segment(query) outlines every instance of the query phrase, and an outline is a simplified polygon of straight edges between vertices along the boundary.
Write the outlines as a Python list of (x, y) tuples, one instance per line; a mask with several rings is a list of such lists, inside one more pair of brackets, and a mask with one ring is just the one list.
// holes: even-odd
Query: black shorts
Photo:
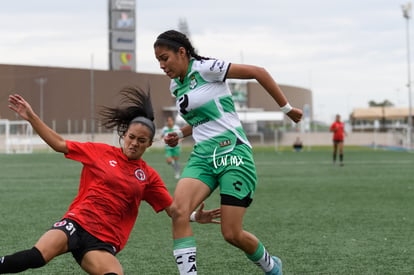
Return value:
[(108, 243), (102, 241), (95, 237), (85, 230), (76, 222), (67, 218), (53, 224), (52, 229), (57, 229), (63, 231), (67, 235), (68, 239), (68, 252), (71, 252), (73, 256), (80, 266), (84, 255), (88, 252), (94, 250), (103, 250), (107, 251), (113, 255), (115, 255), (116, 251), (115, 247)]
[(245, 198), (241, 199), (239, 199), (233, 196), (224, 194), (221, 194), (221, 205), (235, 206), (242, 207), (246, 208), (249, 207), (253, 200), (250, 196), (250, 192)]

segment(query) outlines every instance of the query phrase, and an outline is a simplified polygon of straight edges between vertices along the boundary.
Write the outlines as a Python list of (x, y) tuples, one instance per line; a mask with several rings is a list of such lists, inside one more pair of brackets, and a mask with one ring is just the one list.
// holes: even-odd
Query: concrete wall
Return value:
[[(295, 139), (299, 136), (302, 141), (304, 146), (328, 146), (332, 145), (332, 134), (327, 132), (325, 133), (282, 133), (280, 141), (272, 137), (263, 138), (263, 144), (259, 136), (250, 136), (249, 138), (253, 145), (284, 146), (292, 146)], [(394, 146), (402, 146), (401, 142), (402, 136), (391, 133), (349, 133), (345, 139), (345, 146), (353, 145), (356, 146), (363, 146), (375, 144), (377, 145)], [(99, 134), (95, 135), (93, 141), (110, 144), (110, 145), (119, 146), (119, 140), (117, 135), (113, 133), (108, 133), (104, 134)], [(90, 134), (73, 134), (69, 135), (61, 135), (68, 140), (74, 140), (82, 142), (92, 141), (92, 138)], [(45, 151), (50, 150), (46, 144), (36, 135), (33, 138), (33, 147), (34, 151), (42, 150)], [(157, 133), (154, 142), (153, 147), (163, 147), (164, 144), (160, 137), (160, 133)], [(0, 153), (5, 153), (5, 145), (4, 136), (0, 136)], [(184, 140), (184, 146), (193, 146), (193, 141), (191, 137)]]
[[(350, 145), (362, 146), (374, 144), (378, 145), (395, 146), (400, 146), (403, 138), (401, 135), (392, 133), (348, 133), (345, 139), (344, 144), (345, 146)], [(299, 137), (303, 141), (303, 145), (317, 146), (332, 145), (332, 133), (326, 132), (321, 133), (283, 133), (278, 145), (285, 146), (291, 146), (296, 138)]]

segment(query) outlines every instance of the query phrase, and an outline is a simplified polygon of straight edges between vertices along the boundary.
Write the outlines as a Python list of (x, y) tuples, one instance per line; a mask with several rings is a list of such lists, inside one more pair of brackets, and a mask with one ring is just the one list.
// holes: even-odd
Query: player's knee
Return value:
[(31, 250), (33, 268), (34, 267), (36, 268), (41, 267), (47, 264), (48, 260), (46, 260), (40, 251), (35, 247), (34, 246)]
[(222, 235), (225, 241), (235, 246), (238, 246), (242, 240), (241, 239), (241, 232), (236, 231), (233, 229), (223, 229), (222, 227)]
[(189, 220), (190, 213), (189, 212), (186, 208), (178, 204), (174, 203), (170, 206), (170, 211), (172, 219), (175, 220), (181, 220), (181, 219), (185, 220)]

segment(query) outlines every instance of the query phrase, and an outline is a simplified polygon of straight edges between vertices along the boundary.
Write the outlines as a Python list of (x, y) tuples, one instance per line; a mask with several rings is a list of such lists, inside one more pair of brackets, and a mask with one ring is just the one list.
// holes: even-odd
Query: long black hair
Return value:
[(211, 58), (198, 55), (196, 51), (188, 37), (184, 34), (178, 31), (174, 30), (169, 30), (160, 34), (157, 38), (154, 44), (154, 48), (161, 46), (166, 47), (169, 49), (175, 51), (173, 52), (178, 52), (178, 51), (180, 47), (184, 47), (186, 50), (187, 54), (189, 58), (194, 58), (197, 60), (206, 60), (211, 59)]
[(114, 107), (103, 106), (100, 112), (101, 118), (101, 125), (107, 129), (111, 129), (116, 128), (118, 134), (121, 139), (124, 136), (128, 128), (131, 123), (140, 123), (148, 127), (152, 131), (151, 141), (155, 134), (154, 114), (149, 91), (145, 93), (141, 88), (133, 86), (128, 86), (121, 89), (120, 94), (121, 95), (120, 106)]

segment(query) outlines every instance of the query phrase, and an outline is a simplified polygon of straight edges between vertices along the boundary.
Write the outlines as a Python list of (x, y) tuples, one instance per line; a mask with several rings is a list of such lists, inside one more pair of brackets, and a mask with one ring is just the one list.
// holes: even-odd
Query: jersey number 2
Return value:
[(178, 99), (179, 103), (180, 111), (180, 113), (184, 115), (188, 113), (189, 112), (185, 109), (188, 107), (189, 103), (188, 95), (186, 94), (184, 95)]

